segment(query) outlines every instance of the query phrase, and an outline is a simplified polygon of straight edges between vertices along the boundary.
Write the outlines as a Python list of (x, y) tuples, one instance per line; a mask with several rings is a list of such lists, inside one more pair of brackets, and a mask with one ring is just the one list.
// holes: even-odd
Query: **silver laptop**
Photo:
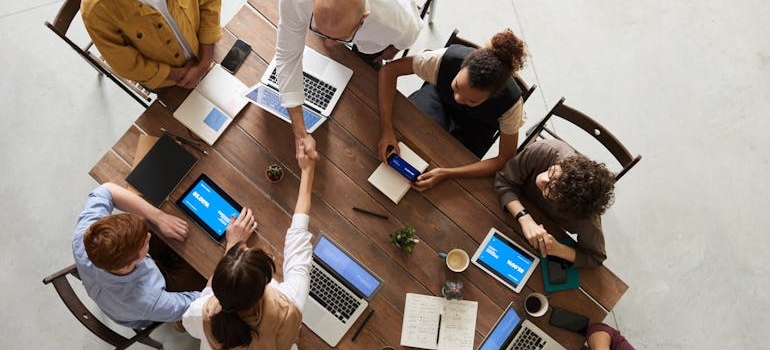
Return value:
[(478, 350), (567, 350), (529, 320), (524, 319), (520, 313), (513, 306), (511, 302), (492, 328), (486, 338), (478, 348)]
[(332, 347), (336, 346), (343, 337), (368, 306), (369, 301), (382, 285), (382, 280), (324, 235), (320, 235), (314, 249), (311, 273), (310, 292), (308, 300), (303, 311), (303, 323)]

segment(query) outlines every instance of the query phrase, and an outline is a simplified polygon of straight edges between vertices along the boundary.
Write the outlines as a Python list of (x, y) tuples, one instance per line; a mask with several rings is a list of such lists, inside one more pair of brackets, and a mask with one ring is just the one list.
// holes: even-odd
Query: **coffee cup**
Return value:
[(464, 250), (457, 248), (451, 250), (445, 254), (440, 254), (445, 260), (446, 265), (451, 271), (456, 272), (462, 272), (468, 268), (470, 261), (468, 254)]
[(537, 317), (543, 316), (547, 312), (548, 308), (548, 300), (543, 294), (534, 292), (528, 295), (525, 300), (524, 305), (525, 310), (530, 316)]

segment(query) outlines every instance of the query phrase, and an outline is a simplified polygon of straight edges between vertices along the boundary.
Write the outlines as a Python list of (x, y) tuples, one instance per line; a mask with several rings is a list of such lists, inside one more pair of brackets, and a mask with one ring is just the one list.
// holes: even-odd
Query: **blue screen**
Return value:
[(314, 255), (351, 284), (368, 298), (372, 297), (371, 296), (380, 284), (379, 280), (360, 265), (343, 251), (325, 237), (321, 236), (314, 250)]
[(499, 236), (496, 232), (491, 238), (477, 260), (489, 268), (497, 275), (515, 286), (518, 286), (525, 274), (533, 263), (533, 261), (529, 256), (522, 253), (514, 246), (505, 239)]
[(223, 235), (232, 215), (239, 216), (239, 211), (231, 205), (201, 178), (196, 184), (182, 200), (182, 203), (188, 208), (197, 216), (220, 237)]
[(509, 306), (501, 317), (499, 321), (487, 336), (487, 337), (483, 344), (478, 350), (499, 350), (506, 346), (506, 342), (514, 330), (521, 320), (521, 319), (512, 306)]
[(418, 170), (412, 166), (395, 153), (392, 153), (387, 159), (389, 165), (395, 169), (410, 181), (414, 182), (420, 174)]

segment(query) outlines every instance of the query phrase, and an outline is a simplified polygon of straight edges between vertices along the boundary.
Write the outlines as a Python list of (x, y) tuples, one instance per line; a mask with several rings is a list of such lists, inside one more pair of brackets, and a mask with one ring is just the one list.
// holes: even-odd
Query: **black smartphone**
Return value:
[(547, 260), (548, 268), (548, 280), (550, 284), (563, 284), (567, 282), (567, 267), (561, 263), (550, 259)]
[(247, 43), (239, 39), (233, 44), (233, 45), (223, 60), (221, 64), (223, 68), (232, 74), (234, 74), (244, 61), (249, 54), (251, 50), (251, 46)]
[(557, 307), (552, 307), (552, 311), (549, 322), (551, 325), (571, 331), (580, 334), (585, 334), (589, 320), (586, 316), (575, 313), (574, 312)]
[(402, 175), (407, 178), (410, 182), (414, 182), (421, 173), (415, 168), (394, 152), (393, 152), (388, 155), (387, 160), (388, 164), (395, 169)]

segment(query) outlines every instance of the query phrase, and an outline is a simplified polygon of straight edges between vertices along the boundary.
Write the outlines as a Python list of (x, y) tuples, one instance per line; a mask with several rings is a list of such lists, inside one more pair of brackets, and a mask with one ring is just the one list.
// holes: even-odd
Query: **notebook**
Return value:
[(470, 260), (477, 266), (517, 293), (519, 293), (536, 268), (540, 259), (519, 245), (496, 229), (492, 227), (486, 237)]
[(534, 324), (528, 320), (524, 319), (520, 313), (513, 306), (511, 302), (492, 328), (485, 339), (476, 350), (567, 350)]
[(126, 177), (126, 181), (143, 195), (143, 197), (158, 208), (198, 160), (195, 157), (178, 144), (167, 134), (163, 134), (137, 165)]
[[(367, 180), (397, 205), (411, 187), (411, 183), (403, 175), (383, 161)], [(422, 172), (428, 167), (428, 163), (420, 157), (413, 151), (403, 143), (399, 141), (400, 156), (407, 162), (420, 172)]]
[(175, 203), (184, 212), (215, 240), (218, 242), (224, 238), (226, 228), (230, 222), (232, 215), (238, 216), (242, 210), (242, 206), (226, 193), (207, 176), (202, 173)]
[(316, 334), (332, 347), (336, 346), (343, 337), (368, 306), (368, 302), (374, 294), (382, 285), (382, 280), (371, 272), (364, 266), (327, 237), (322, 234), (315, 245), (311, 270), (310, 292), (308, 300), (303, 311), (303, 323)]
[(235, 117), (248, 102), (242, 95), (248, 88), (234, 76), (226, 71), (217, 63), (207, 74), (176, 110), (173, 115), (175, 118), (208, 144), (212, 146), (227, 128)]
[(472, 350), (474, 341), (478, 302), (465, 300), (451, 300), (441, 297), (407, 293), (401, 335), (400, 345), (410, 347), (429, 349), (456, 350)]

